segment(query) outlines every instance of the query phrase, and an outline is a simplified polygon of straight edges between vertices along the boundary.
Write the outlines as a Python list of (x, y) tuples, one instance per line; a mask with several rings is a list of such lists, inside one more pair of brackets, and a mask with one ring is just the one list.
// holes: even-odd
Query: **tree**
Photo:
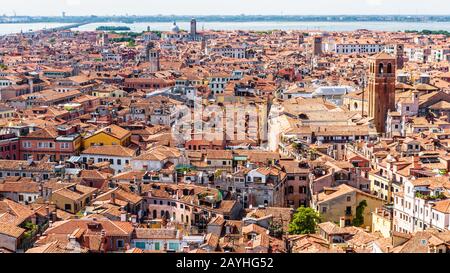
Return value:
[(366, 200), (362, 200), (359, 204), (356, 209), (355, 217), (353, 220), (352, 225), (358, 227), (362, 226), (364, 223), (364, 211), (367, 206), (367, 204)]
[(317, 224), (320, 222), (320, 216), (318, 212), (311, 208), (306, 208), (302, 206), (298, 208), (292, 219), (291, 223), (289, 225), (289, 234), (308, 234), (315, 233)]
[(269, 235), (276, 238), (281, 239), (283, 235), (283, 224), (278, 221), (271, 221), (269, 227)]

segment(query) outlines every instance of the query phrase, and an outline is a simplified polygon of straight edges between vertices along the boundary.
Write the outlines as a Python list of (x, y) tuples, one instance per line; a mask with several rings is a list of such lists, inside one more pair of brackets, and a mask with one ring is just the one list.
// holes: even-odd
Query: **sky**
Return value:
[(155, 0), (13, 0), (1, 0), (0, 14), (13, 15), (14, 11), (18, 15), (27, 15), (60, 16), (64, 10), (68, 15), (156, 15), (160, 14), (167, 15), (235, 15), (239, 14), (278, 15), (344, 15), (361, 14), (368, 15), (397, 14), (407, 14), (411, 15), (422, 14), (450, 15), (450, 5), (447, 0), (275, 0)]

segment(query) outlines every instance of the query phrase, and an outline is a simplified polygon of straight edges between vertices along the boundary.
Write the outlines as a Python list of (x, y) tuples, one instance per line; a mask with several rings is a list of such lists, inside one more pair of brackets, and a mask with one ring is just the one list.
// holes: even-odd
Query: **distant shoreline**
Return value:
[[(272, 21), (268, 20), (246, 21), (242, 22), (236, 21), (204, 21), (197, 18), (197, 29), (201, 30), (218, 31), (234, 31), (238, 30), (247, 31), (274, 31), (278, 30), (285, 31), (324, 31), (331, 32), (354, 31), (362, 29), (366, 29), (370, 31), (403, 32), (411, 31), (418, 32), (442, 33), (448, 36), (450, 32), (450, 23), (417, 21), (412, 22), (370, 21)], [(96, 29), (102, 26), (108, 28), (103, 31), (132, 32), (146, 32), (149, 28), (153, 31), (169, 31), (172, 29), (173, 21), (148, 21), (133, 23), (117, 20), (108, 22), (97, 22), (85, 21), (78, 27), (69, 27), (78, 23), (57, 23), (53, 22), (33, 23), (28, 23), (0, 24), (0, 35), (5, 35), (23, 32), (58, 29), (71, 29), (74, 31), (99, 31)], [(174, 20), (180, 28), (189, 29), (191, 20), (187, 21)], [(113, 29), (117, 27), (121, 29)], [(127, 27), (126, 31), (123, 27)]]
[(96, 23), (118, 22), (127, 23), (156, 22), (189, 22), (192, 18), (196, 18), (198, 22), (290, 22), (395, 22), (428, 23), (433, 22), (440, 23), (438, 22), (446, 23), (450, 22), (450, 15), (226, 15), (222, 16), (218, 15), (188, 15), (184, 16), (176, 15), (162, 15), (158, 16), (68, 16), (64, 17), (46, 16), (0, 16), (0, 24), (31, 23), (79, 23), (83, 22)]

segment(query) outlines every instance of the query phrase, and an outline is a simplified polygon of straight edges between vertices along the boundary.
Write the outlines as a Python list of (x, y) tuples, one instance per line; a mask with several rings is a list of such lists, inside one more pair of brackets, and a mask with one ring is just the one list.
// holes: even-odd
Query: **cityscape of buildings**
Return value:
[(445, 34), (373, 31), (363, 29), (343, 32), (321, 31), (217, 31), (199, 29), (197, 19), (192, 18), (188, 30), (181, 29), (174, 20), (169, 31), (77, 31), (59, 28), (0, 36), (0, 253), (284, 253), (450, 253), (450, 38)]

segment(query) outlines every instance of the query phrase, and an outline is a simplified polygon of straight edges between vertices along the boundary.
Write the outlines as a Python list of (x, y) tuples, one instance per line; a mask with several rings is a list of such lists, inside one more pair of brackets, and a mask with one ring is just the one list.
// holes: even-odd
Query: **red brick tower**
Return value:
[(376, 128), (378, 133), (384, 133), (386, 129), (386, 120), (388, 112), (395, 110), (395, 104), (396, 62), (396, 58), (386, 53), (383, 52), (371, 57), (370, 63), (369, 80), (368, 78), (369, 89), (368, 94), (369, 98), (369, 117), (373, 118), (373, 122)]

